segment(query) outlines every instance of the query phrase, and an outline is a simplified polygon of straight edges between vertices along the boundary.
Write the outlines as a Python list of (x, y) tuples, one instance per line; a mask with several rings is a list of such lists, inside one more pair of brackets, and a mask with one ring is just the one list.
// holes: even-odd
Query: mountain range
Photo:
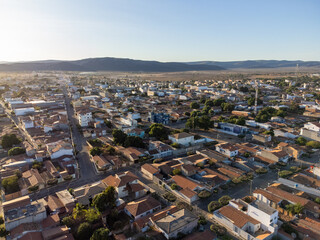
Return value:
[(234, 61), (227, 62), (211, 61), (183, 62), (169, 62), (147, 61), (124, 58), (116, 58), (107, 57), (103, 58), (90, 58), (70, 61), (54, 60), (15, 62), (4, 62), (0, 63), (0, 71), (113, 71), (136, 72), (168, 72), (191, 71), (197, 71), (220, 70), (240, 68), (250, 69), (259, 68), (271, 68), (290, 67), (294, 67), (298, 64), (302, 67), (320, 67), (320, 61), (307, 61), (265, 60)]

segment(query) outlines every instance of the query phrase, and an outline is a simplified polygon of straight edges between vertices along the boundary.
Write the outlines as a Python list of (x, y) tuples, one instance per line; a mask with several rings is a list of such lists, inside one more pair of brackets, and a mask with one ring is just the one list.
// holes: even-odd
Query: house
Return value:
[(228, 123), (223, 122), (219, 122), (218, 125), (218, 127), (221, 128), (217, 130), (223, 131), (222, 132), (237, 136), (240, 135), (244, 135), (249, 132), (249, 128), (248, 128), (244, 126)]
[(99, 156), (97, 155), (92, 157), (92, 160), (96, 167), (99, 172), (105, 171), (112, 170), (112, 164), (103, 156)]
[(94, 196), (104, 191), (106, 187), (104, 183), (100, 181), (94, 183), (85, 185), (78, 188), (74, 189), (73, 195), (77, 202), (85, 206), (88, 205), (90, 205)]
[(198, 221), (198, 217), (188, 210), (186, 209), (182, 209), (172, 213), (168, 211), (166, 214), (160, 214), (151, 218), (151, 223), (154, 228), (161, 232), (162, 232), (166, 239), (170, 239), (178, 237), (178, 233), (189, 234), (193, 231), (193, 229), (197, 227)]
[(234, 157), (238, 155), (238, 147), (235, 146), (235, 145), (228, 143), (220, 143), (222, 144), (217, 144), (216, 147), (216, 151), (229, 157), (229, 158)]
[(193, 175), (196, 174), (197, 170), (197, 168), (191, 164), (184, 164), (181, 166), (181, 170), (183, 175), (188, 177)]
[(118, 148), (119, 150), (122, 154), (124, 156), (129, 160), (132, 162), (137, 163), (141, 157), (147, 156), (146, 155), (146, 151), (143, 149), (141, 149), (133, 147), (129, 147), (127, 148)]
[(271, 135), (261, 134), (253, 134), (253, 138), (251, 138), (255, 141), (262, 143), (267, 143), (271, 142), (272, 138)]
[(160, 141), (149, 141), (149, 146), (148, 151), (149, 149), (149, 154), (153, 156), (155, 158), (164, 158), (170, 156), (172, 156), (173, 152), (173, 148), (167, 144), (164, 143)]
[(138, 177), (130, 171), (126, 171), (126, 172), (119, 173), (114, 175), (115, 176), (111, 175), (101, 181), (107, 186), (111, 186), (115, 187), (117, 193), (119, 198), (128, 197), (130, 193), (134, 193), (137, 198), (141, 193), (141, 191), (145, 188), (143, 188), (137, 192), (133, 192), (129, 190), (131, 190), (138, 187), (141, 188), (141, 186), (138, 182)]
[(147, 196), (140, 199), (127, 203), (127, 204), (124, 209), (124, 212), (129, 216), (136, 220), (152, 213), (160, 209), (161, 209), (161, 203), (152, 197), (151, 196)]
[(23, 172), (21, 177), (18, 182), (19, 182), (19, 186), (21, 190), (21, 194), (24, 195), (28, 194), (29, 192), (29, 188), (32, 187), (37, 187), (39, 190), (44, 188), (46, 184), (45, 182), (39, 173), (37, 169), (30, 169), (30, 170)]
[(141, 171), (149, 180), (153, 180), (154, 176), (155, 175), (156, 175), (160, 173), (159, 169), (155, 167), (151, 164), (145, 163), (147, 164), (142, 165), (141, 167)]
[(300, 146), (296, 144), (290, 144), (283, 142), (282, 142), (278, 144), (277, 148), (281, 150), (286, 152), (289, 156), (294, 158), (295, 159), (299, 159), (304, 152), (304, 149)]
[(166, 125), (169, 124), (170, 120), (170, 115), (166, 113), (161, 112), (159, 113), (153, 112), (153, 110), (150, 114), (149, 112), (148, 121), (154, 123), (158, 123)]
[(309, 122), (303, 125), (305, 126), (300, 130), (300, 135), (303, 136), (303, 137), (311, 140), (320, 141), (320, 123), (316, 122)]
[(288, 153), (282, 150), (279, 150), (275, 149), (277, 150), (267, 151), (262, 151), (257, 155), (268, 159), (269, 159), (276, 162), (285, 162), (285, 163), (289, 160), (289, 156), (290, 157)]
[(177, 133), (169, 136), (168, 138), (174, 143), (178, 143), (179, 145), (188, 146), (193, 145), (194, 143), (194, 136), (188, 133), (184, 132), (180, 133)]
[(145, 131), (143, 129), (137, 128), (133, 128), (135, 129), (130, 129), (126, 130), (126, 134), (129, 136), (134, 136), (142, 138), (144, 138), (145, 134)]
[(73, 156), (73, 149), (72, 144), (63, 140), (59, 140), (59, 141), (46, 144), (47, 150), (49, 154), (51, 159), (56, 159), (63, 156)]

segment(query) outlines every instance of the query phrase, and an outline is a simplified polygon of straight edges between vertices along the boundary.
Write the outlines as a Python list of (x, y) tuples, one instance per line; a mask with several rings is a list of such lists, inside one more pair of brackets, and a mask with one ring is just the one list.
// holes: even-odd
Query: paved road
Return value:
[(96, 174), (93, 163), (90, 160), (90, 158), (87, 145), (86, 140), (79, 131), (77, 127), (77, 121), (74, 116), (74, 110), (71, 106), (71, 101), (69, 97), (68, 96), (67, 91), (64, 87), (63, 91), (65, 95), (65, 98), (66, 106), (69, 122), (71, 125), (71, 133), (72, 137), (77, 153), (76, 157), (78, 161), (78, 165), (80, 172), (80, 179), (85, 179), (89, 180), (90, 179), (95, 178)]

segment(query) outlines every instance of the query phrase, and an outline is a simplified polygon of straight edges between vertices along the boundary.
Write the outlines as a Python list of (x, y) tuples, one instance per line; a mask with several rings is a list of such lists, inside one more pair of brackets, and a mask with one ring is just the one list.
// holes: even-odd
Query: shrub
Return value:
[(169, 202), (173, 202), (176, 201), (176, 196), (173, 194), (169, 192), (168, 192), (164, 194), (163, 193), (163, 197), (169, 201)]
[(180, 148), (180, 145), (177, 143), (172, 143), (171, 146), (175, 148)]
[(284, 178), (288, 177), (293, 174), (293, 172), (288, 170), (284, 170), (279, 172), (279, 177)]
[(203, 199), (206, 198), (210, 197), (211, 196), (211, 192), (207, 191), (208, 190), (205, 190), (201, 191), (198, 195), (198, 197)]
[(71, 216), (66, 216), (68, 217), (64, 217), (62, 220), (62, 223), (68, 227), (70, 228), (71, 227), (75, 224), (75, 221), (73, 217)]
[(123, 225), (121, 221), (117, 220), (119, 221), (115, 221), (113, 225), (113, 228), (117, 230), (118, 229), (122, 228), (122, 224)]
[(153, 162), (154, 163), (159, 163), (164, 160), (161, 158), (156, 158), (158, 159), (154, 159)]
[(182, 172), (180, 171), (182, 170), (177, 168), (172, 171), (173, 175), (181, 175)]
[(207, 221), (205, 217), (203, 216), (199, 216), (198, 224), (202, 225), (206, 225), (207, 223)]
[(58, 179), (49, 179), (47, 182), (47, 183), (49, 186), (56, 185), (58, 183)]
[(268, 172), (269, 171), (265, 168), (262, 167), (255, 170), (255, 172), (259, 174), (264, 174)]
[(223, 206), (228, 204), (231, 199), (231, 197), (227, 195), (226, 195), (224, 196), (223, 196), (218, 200), (221, 205)]
[(210, 213), (221, 207), (221, 204), (217, 201), (213, 201), (209, 203), (208, 206), (208, 210)]
[(183, 209), (188, 209), (190, 211), (194, 210), (193, 209), (193, 207), (185, 202), (178, 202), (176, 206), (178, 207), (176, 208)]
[(93, 157), (94, 156), (102, 154), (102, 152), (101, 148), (97, 147), (93, 147), (90, 151), (90, 153)]
[(178, 189), (178, 185), (174, 183), (171, 184), (171, 189), (174, 190)]
[(320, 198), (318, 196), (317, 199), (316, 197), (314, 201), (319, 204), (320, 204)]
[(108, 228), (100, 228), (96, 230), (91, 237), (90, 240), (108, 240), (109, 238), (109, 234), (110, 232)]
[(210, 230), (214, 232), (219, 236), (222, 236), (226, 234), (226, 229), (222, 226), (214, 224), (213, 223), (210, 227)]
[(15, 147), (13, 148), (8, 151), (8, 155), (11, 156), (13, 156), (25, 153), (26, 151), (24, 148), (20, 147)]
[(69, 175), (65, 177), (64, 178), (65, 181), (69, 181), (74, 178), (70, 175)]
[(37, 191), (39, 188), (39, 186), (35, 185), (36, 186), (32, 186), (28, 188), (28, 191), (31, 192)]
[(10, 232), (6, 230), (4, 226), (0, 226), (0, 237), (6, 237), (9, 233)]
[(310, 141), (306, 143), (306, 146), (310, 147), (314, 149), (319, 149), (320, 147), (320, 142), (314, 141)]
[(85, 222), (80, 224), (77, 230), (77, 238), (81, 240), (86, 240), (90, 239), (90, 238), (92, 234), (92, 226), (87, 222)]
[(4, 223), (4, 220), (2, 216), (0, 216), (0, 225)]

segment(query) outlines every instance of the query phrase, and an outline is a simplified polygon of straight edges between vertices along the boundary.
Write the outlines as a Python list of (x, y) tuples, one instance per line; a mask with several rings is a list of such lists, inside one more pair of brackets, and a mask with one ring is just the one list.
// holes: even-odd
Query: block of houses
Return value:
[(151, 196), (147, 196), (140, 199), (127, 203), (124, 209), (124, 212), (129, 216), (135, 220), (136, 220), (143, 217), (153, 213), (161, 209), (161, 203), (152, 197)]
[(172, 239), (177, 237), (180, 232), (184, 234), (190, 234), (198, 224), (198, 217), (188, 210), (186, 209), (182, 209), (177, 211), (173, 212), (168, 211), (168, 212), (161, 214), (155, 216), (151, 218), (151, 225), (165, 236), (166, 239)]
[(228, 143), (220, 143), (222, 144), (217, 144), (216, 147), (216, 151), (220, 153), (229, 157), (229, 158), (234, 157), (238, 155), (238, 147), (232, 144)]
[(194, 136), (188, 133), (184, 132), (180, 133), (177, 133), (169, 136), (168, 138), (174, 143), (178, 143), (180, 145), (185, 146), (189, 146), (194, 144)]

